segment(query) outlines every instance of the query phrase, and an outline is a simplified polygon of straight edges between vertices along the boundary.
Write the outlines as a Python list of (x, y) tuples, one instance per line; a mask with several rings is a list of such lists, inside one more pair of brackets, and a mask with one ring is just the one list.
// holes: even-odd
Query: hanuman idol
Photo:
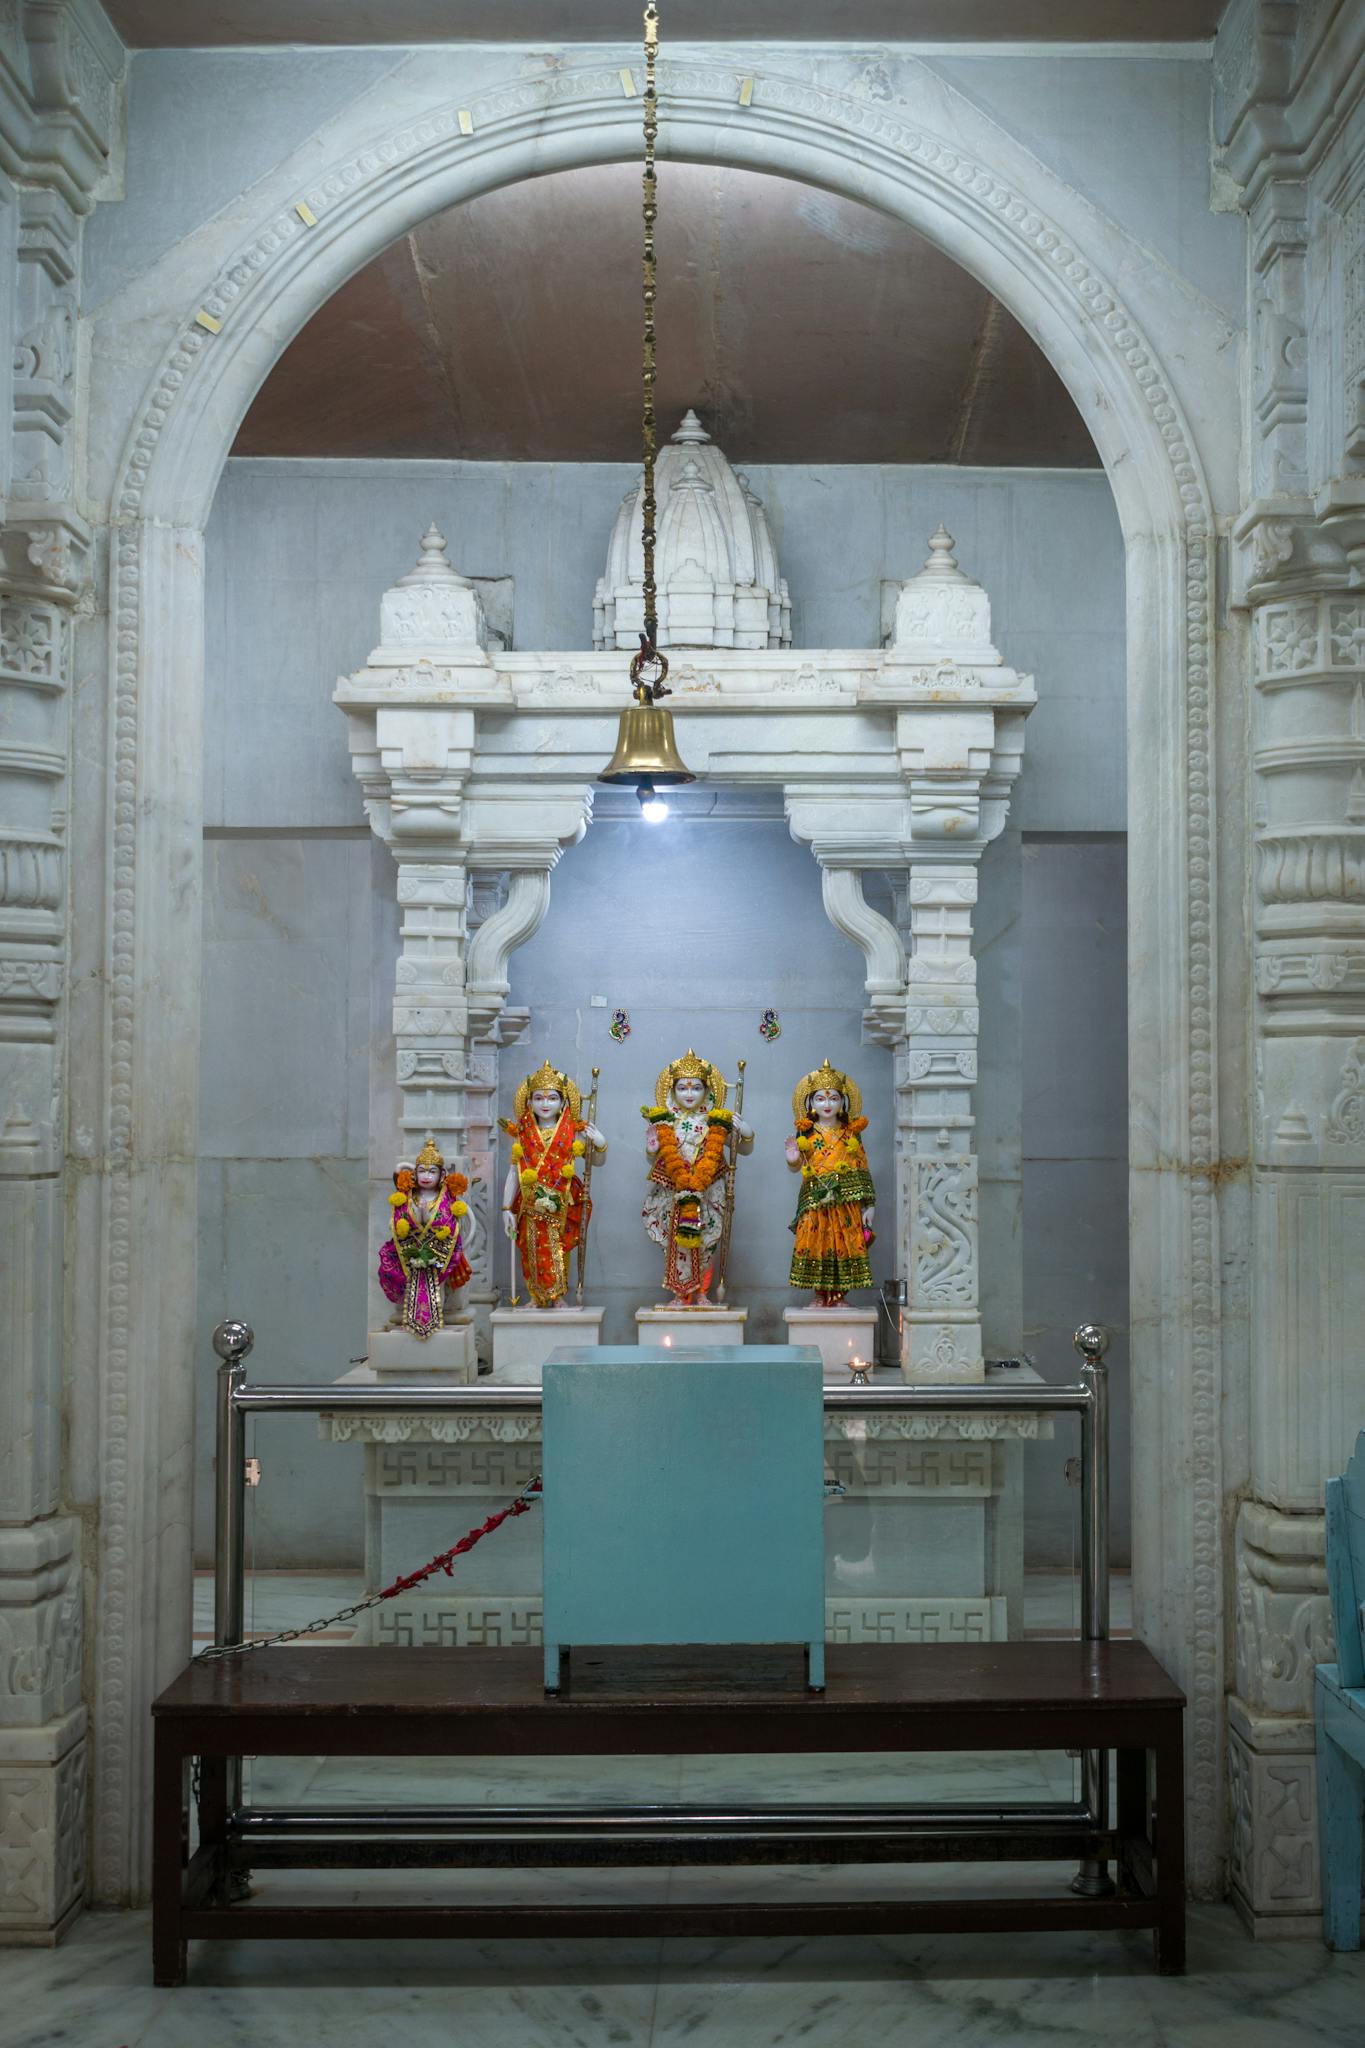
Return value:
[(605, 1158), (606, 1142), (593, 1122), (584, 1119), (580, 1091), (567, 1075), (547, 1062), (520, 1084), (514, 1099), (515, 1119), (501, 1121), (512, 1142), (512, 1158), (504, 1188), (502, 1207), (505, 1234), (514, 1241), (527, 1292), (538, 1309), (553, 1308), (569, 1291), (569, 1257), (585, 1235), (592, 1209), (585, 1182), (585, 1164)]
[(794, 1288), (814, 1290), (817, 1306), (836, 1308), (850, 1289), (872, 1284), (868, 1249), (873, 1240), (875, 1192), (861, 1135), (867, 1127), (857, 1084), (827, 1061), (802, 1079), (792, 1096), (796, 1133), (786, 1141), (785, 1153), (789, 1166), (802, 1174), (796, 1217), (790, 1227), (796, 1236), (789, 1281)]
[(655, 1105), (641, 1109), (647, 1122), (646, 1151), (650, 1163), (649, 1184), (642, 1214), (648, 1236), (665, 1251), (664, 1284), (675, 1303), (686, 1308), (706, 1305), (716, 1268), (718, 1248), (724, 1241), (734, 1181), (728, 1170), (736, 1154), (753, 1150), (753, 1130), (725, 1106), (727, 1085), (717, 1068), (690, 1050), (658, 1075)]
[(401, 1326), (421, 1340), (444, 1326), (444, 1291), (463, 1287), (471, 1276), (463, 1235), (471, 1222), (464, 1196), (469, 1185), (463, 1174), (445, 1171), (445, 1161), (430, 1131), (415, 1161), (400, 1161), (393, 1175), (395, 1193), (391, 1194), (391, 1235), (379, 1252), (378, 1280), (387, 1299), (401, 1306)]

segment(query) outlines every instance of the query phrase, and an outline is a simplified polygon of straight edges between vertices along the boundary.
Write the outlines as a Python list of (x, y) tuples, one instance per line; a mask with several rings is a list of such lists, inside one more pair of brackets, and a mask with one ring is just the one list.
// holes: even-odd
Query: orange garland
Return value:
[(660, 1122), (656, 1127), (658, 1138), (658, 1161), (671, 1187), (699, 1194), (713, 1183), (722, 1169), (726, 1142), (729, 1132), (728, 1124), (711, 1124), (696, 1160), (690, 1164), (684, 1159), (672, 1123)]

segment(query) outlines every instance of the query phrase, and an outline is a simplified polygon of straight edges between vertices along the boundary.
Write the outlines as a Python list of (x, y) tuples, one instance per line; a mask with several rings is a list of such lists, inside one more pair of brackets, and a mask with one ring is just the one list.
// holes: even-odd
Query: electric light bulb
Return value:
[(643, 818), (651, 824), (660, 824), (669, 817), (669, 806), (666, 800), (657, 794), (651, 794), (642, 801), (641, 807)]

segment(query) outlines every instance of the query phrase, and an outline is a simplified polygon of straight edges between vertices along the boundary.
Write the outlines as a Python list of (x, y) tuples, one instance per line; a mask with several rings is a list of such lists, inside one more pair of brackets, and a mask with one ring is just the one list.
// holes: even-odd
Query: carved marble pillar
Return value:
[(507, 1006), (506, 947), (521, 943), (539, 924), (549, 904), (549, 870), (509, 876), (506, 870), (475, 870), (470, 877), (467, 917), (469, 940), (467, 969), (470, 1045), (465, 1095), (467, 1156), (470, 1164), (471, 1202), (479, 1227), (469, 1255), (473, 1273), (465, 1301), (474, 1318), (480, 1371), (492, 1371), (490, 1314), (500, 1297), (507, 1252), (499, 1221), (498, 1118), (501, 1050), (516, 1043), (529, 1025), (529, 1012)]
[[(864, 1033), (894, 1052), (896, 1084), (896, 1274), (907, 1290), (901, 1325), (901, 1371), (911, 1383), (965, 1383), (983, 1381), (978, 1242), (978, 1176), (972, 1107), (980, 1019), (972, 929), (980, 854), (1004, 828), (1011, 789), (1022, 764), (1025, 718), (1036, 700), (1031, 679), (1006, 666), (991, 640), (990, 596), (959, 568), (951, 536), (941, 524), (931, 537), (927, 562), (901, 586), (882, 671), (865, 700), (891, 710), (887, 776), (857, 784), (791, 785), (784, 798), (792, 833), (810, 844), (822, 868), (824, 902), (833, 923), (861, 949), (866, 963)], [(862, 881), (868, 868), (890, 872), (895, 900), (894, 923), (866, 902)]]
[(81, 1899), (85, 1885), (86, 1710), (81, 1699), (82, 1611), (79, 1522), (60, 1513), (66, 1499), (61, 1454), (64, 1293), (64, 1081), (67, 781), (74, 589), (51, 578), (71, 567), (47, 545), (54, 526), (36, 521), (5, 527), (0, 575), (0, 714), (6, 742), (0, 752), (0, 1287), (0, 1940), (52, 1940)]
[(898, 1136), (897, 1171), (902, 1273), (907, 1282), (902, 1358), (906, 1379), (922, 1383), (984, 1380), (979, 1297), (978, 1180), (971, 1093), (976, 1080), (979, 1007), (971, 932), (978, 880), (973, 862), (913, 860), (897, 888), (898, 921), (910, 934), (904, 1035), (897, 1049)]
[(78, 1908), (86, 1890), (87, 1718), (81, 1694), (83, 1650), (80, 1523), (69, 1514), (62, 1427), (65, 1334), (67, 851), (69, 809), (70, 717), (77, 614), (87, 603), (89, 531), (76, 509), (78, 380), (76, 338), (81, 229), (109, 154), (123, 53), (99, 8), (74, 0), (33, 0), (25, 9), (0, 8), (0, 1913), (0, 1942), (52, 1942)]
[(1254, 881), (1256, 1009), (1253, 1185), (1254, 1277), (1251, 1500), (1240, 1509), (1237, 1527), (1237, 1691), (1231, 1704), (1235, 1889), (1258, 1931), (1313, 1930), (1318, 1912), (1312, 1665), (1330, 1646), (1321, 1513), (1323, 1480), (1341, 1467), (1365, 1415), (1365, 1273), (1360, 1256), (1365, 1237), (1365, 595), (1340, 589), (1275, 599), (1257, 606), (1253, 619), (1256, 868)]
[[(519, 1037), (526, 1018), (506, 1011), (508, 957), (538, 927), (549, 905), (550, 873), (565, 847), (583, 834), (589, 809), (587, 785), (553, 777), (538, 786), (524, 772), (511, 784), (482, 781), (474, 771), (481, 719), (511, 710), (512, 692), (490, 663), (479, 592), (446, 560), (446, 543), (433, 525), (422, 541), (419, 562), (381, 601), (381, 643), (361, 670), (339, 681), (334, 698), (348, 717), (353, 764), (372, 824), (395, 858), (401, 922), (394, 1005), (394, 1036), (401, 1107), (394, 1149), (410, 1155), (428, 1129), (469, 1179), (476, 1225), (467, 1298), (481, 1362), (489, 1361), (488, 1315), (497, 1298), (496, 1124), (499, 1047)], [(372, 1207), (373, 1254), (389, 1231), (388, 1183), (376, 1175)], [(376, 1285), (372, 1331), (388, 1319)]]

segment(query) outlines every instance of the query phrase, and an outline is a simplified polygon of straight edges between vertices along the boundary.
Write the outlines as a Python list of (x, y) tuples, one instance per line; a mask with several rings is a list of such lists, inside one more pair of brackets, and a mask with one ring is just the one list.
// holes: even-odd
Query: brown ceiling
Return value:
[[(982, 285), (912, 230), (856, 203), (761, 173), (670, 163), (660, 170), (658, 415), (665, 433), (691, 404), (733, 460), (1095, 466), (1098, 458), (1078, 411), (1037, 345)], [(634, 461), (639, 453), (640, 277), (639, 169), (621, 165), (572, 170), (504, 188), (432, 218), (353, 277), (299, 334), (265, 383), (243, 422), (234, 453), (254, 455)]]
[[(555, 43), (634, 40), (642, 10), (636, 0), (104, 0), (106, 12), (127, 43), (135, 47), (300, 44), (334, 45), (481, 42)], [(832, 7), (829, 0), (663, 0), (663, 26), (666, 39), (851, 42), (1022, 40), (1068, 42), (1204, 40), (1212, 35), (1227, 0), (951, 0), (840, 0)]]

